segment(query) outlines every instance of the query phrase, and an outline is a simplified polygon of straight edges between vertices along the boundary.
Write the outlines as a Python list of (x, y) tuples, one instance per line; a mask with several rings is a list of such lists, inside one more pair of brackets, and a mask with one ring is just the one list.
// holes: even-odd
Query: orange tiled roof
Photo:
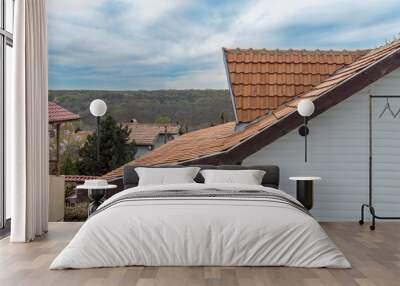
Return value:
[(90, 130), (80, 130), (75, 133), (75, 134), (83, 138), (85, 138), (89, 136), (89, 135), (93, 135), (94, 132)]
[(134, 122), (132, 123), (124, 123), (123, 126), (127, 126), (131, 131), (129, 139), (134, 141), (137, 145), (154, 145), (157, 138), (160, 134), (165, 134), (165, 126), (167, 126), (167, 134), (178, 134), (180, 126), (176, 124), (166, 124), (168, 125), (163, 124), (141, 123)]
[[(316, 112), (319, 108), (317, 99), (326, 100), (330, 104), (329, 94), (347, 81), (357, 77), (390, 55), (400, 53), (400, 40), (398, 40), (379, 48), (373, 50), (347, 66), (338, 70), (332, 75), (306, 92), (292, 98), (278, 107), (277, 109), (270, 114), (263, 116), (240, 131), (235, 132), (235, 122), (231, 122), (203, 129), (188, 133), (168, 143), (163, 145), (135, 161), (130, 162), (125, 165), (141, 165), (145, 166), (158, 165), (167, 165), (179, 164), (198, 161), (207, 157), (212, 158), (223, 154), (227, 154), (240, 147), (248, 140), (257, 136), (268, 136), (268, 132), (275, 124), (291, 120), (290, 115), (296, 113), (297, 103), (302, 99), (307, 98), (316, 102)], [(103, 176), (108, 179), (119, 177), (123, 175), (123, 166)], [(400, 67), (400, 55), (396, 64)], [(381, 76), (386, 75), (382, 71)], [(242, 158), (237, 158), (239, 162)]]
[(352, 51), (292, 50), (267, 50), (263, 49), (259, 50), (249, 49), (228, 49), (224, 48), (223, 51), (226, 63), (230, 84), (232, 94), (234, 98), (237, 120), (240, 122), (248, 122), (266, 114), (272, 110), (276, 110), (280, 105), (288, 100), (309, 90), (329, 77), (340, 68), (353, 62), (361, 56), (367, 53), (367, 51)]
[(85, 180), (97, 179), (99, 177), (94, 176), (78, 175), (65, 175), (64, 177), (64, 181), (67, 182), (72, 182), (81, 183), (85, 182)]
[(82, 146), (86, 142), (89, 135), (93, 135), (94, 133), (93, 131), (87, 130), (79, 130), (81, 131), (77, 131), (74, 135), (78, 138), (75, 139), (80, 142), (81, 142)]
[(54, 102), (49, 101), (48, 104), (48, 122), (51, 123), (59, 123), (69, 121), (79, 120), (80, 116), (71, 112), (60, 106)]
[[(166, 144), (162, 145), (154, 150), (144, 155), (138, 159), (127, 164), (153, 165), (172, 164), (192, 159), (193, 158), (219, 151), (224, 148), (226, 137), (234, 133), (235, 125), (234, 121), (208, 128), (197, 130), (180, 136)], [(123, 166), (107, 174), (105, 177), (109, 179), (122, 176)]]

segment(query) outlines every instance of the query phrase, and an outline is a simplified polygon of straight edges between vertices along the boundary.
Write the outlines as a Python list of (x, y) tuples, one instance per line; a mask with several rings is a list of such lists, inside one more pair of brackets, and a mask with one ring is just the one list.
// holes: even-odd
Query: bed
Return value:
[(307, 210), (291, 196), (278, 189), (279, 185), (279, 168), (275, 166), (198, 166), (203, 170), (209, 169), (232, 170), (265, 170), (260, 185), (205, 183), (201, 173), (197, 174), (194, 183), (138, 186), (139, 178), (134, 166), (125, 167), (123, 180), (125, 189), (105, 201), (94, 214), (84, 224), (72, 240), (50, 265), (50, 269), (108, 267), (140, 265), (149, 266), (276, 266), (350, 268), (349, 262)]

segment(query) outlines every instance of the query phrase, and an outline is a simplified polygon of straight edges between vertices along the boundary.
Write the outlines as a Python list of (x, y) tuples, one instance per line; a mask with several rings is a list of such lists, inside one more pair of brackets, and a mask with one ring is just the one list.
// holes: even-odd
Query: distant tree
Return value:
[(60, 173), (64, 175), (74, 175), (78, 174), (78, 166), (76, 161), (74, 161), (73, 157), (68, 154), (66, 154), (61, 158), (60, 163), (61, 167), (60, 168)]
[(127, 126), (123, 127), (119, 124), (108, 114), (105, 118), (101, 120), (100, 127), (100, 157), (97, 161), (97, 134), (89, 135), (86, 142), (79, 152), (80, 158), (78, 163), (79, 173), (83, 175), (102, 175), (134, 159), (134, 156), (136, 152), (136, 147), (134, 143), (128, 143), (130, 131)]
[(187, 133), (187, 125), (185, 124), (183, 124), (180, 129), (179, 131), (179, 135), (183, 135), (183, 134)]
[(224, 112), (222, 112), (220, 116), (220, 123), (225, 123), (226, 121), (226, 117)]
[(183, 134), (187, 133), (187, 124), (184, 122), (179, 122), (177, 121), (176, 123), (179, 127), (178, 133), (179, 135), (183, 135)]
[(160, 115), (162, 116), (158, 116), (155, 120), (155, 123), (158, 124), (168, 124), (172, 122), (171, 118), (167, 115)]
[[(148, 91), (144, 90), (126, 91), (72, 90), (49, 90), (49, 99), (56, 101), (72, 112), (77, 113), (81, 116), (81, 126), (82, 130), (93, 130), (96, 126), (96, 120), (90, 113), (87, 107), (93, 99), (100, 98), (107, 102), (109, 113), (119, 122), (129, 122), (133, 116), (140, 122), (154, 122), (158, 115), (167, 115), (172, 118), (172, 123), (176, 120), (186, 123), (191, 131), (208, 126), (211, 121), (219, 124), (221, 112), (225, 112), (225, 120), (230, 121), (234, 118), (231, 99), (228, 90), (200, 90), (189, 89), (185, 90), (158, 90)], [(158, 109), (163, 112), (157, 114)]]
[(185, 124), (182, 122), (177, 121), (176, 123), (178, 127), (179, 126), (178, 134), (180, 135), (184, 134), (184, 128)]
[(60, 157), (60, 174), (67, 175), (74, 175), (79, 174), (78, 165), (79, 152), (80, 146), (80, 142), (78, 141), (72, 140), (68, 142), (65, 139), (65, 142), (61, 143), (61, 151), (63, 151)]

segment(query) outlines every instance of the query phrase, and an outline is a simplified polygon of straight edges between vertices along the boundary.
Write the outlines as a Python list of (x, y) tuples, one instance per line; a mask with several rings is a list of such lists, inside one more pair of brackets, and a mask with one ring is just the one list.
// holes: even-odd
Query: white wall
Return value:
[(59, 176), (49, 175), (49, 207), (48, 212), (49, 210), (48, 218), (49, 222), (56, 222), (64, 220), (65, 210), (65, 176)]
[[(154, 148), (157, 148), (162, 145), (165, 144), (165, 136), (167, 135), (163, 134), (159, 134), (159, 136), (158, 136), (156, 141), (154, 145)], [(167, 142), (171, 141), (178, 137), (178, 135), (176, 134), (168, 134), (167, 137)]]
[[(149, 149), (150, 146), (137, 146), (137, 151), (135, 155), (135, 159), (138, 159), (144, 155), (148, 153), (154, 149), (159, 147), (164, 144), (165, 140), (165, 135), (161, 134), (159, 135), (158, 135), (153, 147), (153, 149)], [(170, 134), (167, 141), (168, 142), (175, 139), (178, 135), (172, 135)]]
[[(312, 214), (321, 221), (341, 221), (350, 220), (355, 221), (359, 219), (361, 203), (367, 202), (368, 198), (368, 94), (379, 95), (400, 95), (400, 68), (310, 121), (309, 152), (309, 163), (304, 163), (304, 138), (295, 130), (277, 140), (244, 160), (243, 165), (264, 164), (275, 164), (281, 167), (281, 189), (295, 195), (295, 182), (289, 181), (288, 176), (319, 176), (324, 179), (315, 183), (315, 199)], [(374, 140), (373, 149), (374, 158), (373, 171), (374, 202), (379, 215), (400, 215), (400, 115), (395, 119), (387, 114), (380, 119), (378, 117), (386, 102), (385, 99), (374, 100), (373, 107)], [(396, 113), (400, 108), (400, 99), (391, 99), (391, 105)]]
[(148, 148), (151, 146), (136, 146), (137, 150), (135, 155), (135, 159), (138, 159), (144, 155), (151, 151), (152, 150)]

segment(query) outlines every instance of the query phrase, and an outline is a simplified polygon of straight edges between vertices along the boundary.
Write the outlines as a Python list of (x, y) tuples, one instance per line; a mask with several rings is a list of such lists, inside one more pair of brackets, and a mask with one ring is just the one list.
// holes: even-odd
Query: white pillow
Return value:
[(227, 183), (240, 184), (257, 185), (261, 185), (264, 176), (266, 172), (261, 170), (219, 170), (207, 169), (200, 172), (204, 178), (206, 184), (215, 183)]
[(195, 167), (171, 168), (152, 168), (138, 167), (134, 169), (138, 175), (139, 179), (138, 186), (160, 185), (171, 184), (176, 184), (195, 183), (194, 180), (200, 169), (201, 168)]

